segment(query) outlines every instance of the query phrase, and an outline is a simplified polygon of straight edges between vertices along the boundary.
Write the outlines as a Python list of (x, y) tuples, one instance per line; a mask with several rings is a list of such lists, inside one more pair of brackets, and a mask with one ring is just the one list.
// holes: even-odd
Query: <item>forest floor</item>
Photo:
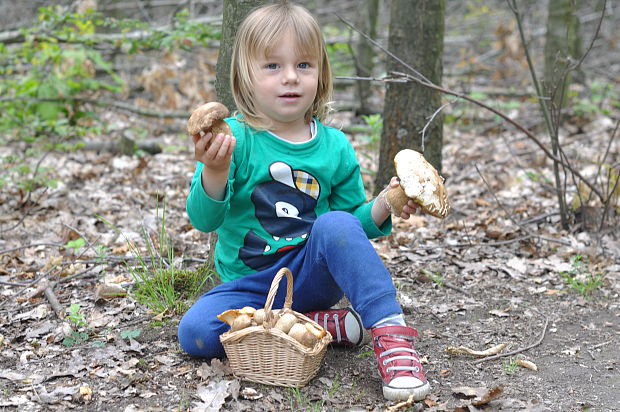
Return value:
[[(198, 260), (206, 258), (208, 236), (191, 228), (183, 207), (194, 165), (188, 139), (177, 132), (159, 136), (164, 152), (140, 157), (85, 150), (48, 154), (41, 163), (59, 179), (58, 187), (38, 190), (29, 195), (11, 186), (0, 194), (1, 237), (0, 278), (0, 410), (187, 411), (388, 410), (469, 411), (620, 411), (620, 243), (615, 217), (607, 220), (614, 226), (594, 229), (585, 223), (573, 222), (570, 230), (561, 230), (556, 201), (548, 184), (552, 179), (551, 164), (529, 140), (510, 131), (490, 129), (485, 133), (471, 127), (446, 127), (443, 164), (453, 211), (446, 220), (417, 215), (406, 221), (395, 219), (393, 234), (373, 242), (393, 276), (408, 323), (421, 333), (417, 343), (432, 390), (426, 400), (409, 406), (384, 401), (371, 347), (328, 348), (322, 367), (308, 386), (295, 390), (236, 380), (225, 361), (190, 358), (180, 350), (175, 332), (181, 314), (154, 314), (129, 295), (103, 300), (100, 286), (104, 284), (130, 289), (133, 281), (122, 259), (131, 257), (125, 238), (140, 244), (141, 228), (158, 233), (157, 202), (166, 198), (166, 231), (174, 242), (176, 254)], [(609, 118), (597, 118), (569, 128), (562, 138), (568, 155), (591, 159), (606, 145), (614, 125)], [(461, 346), (480, 351), (499, 344), (507, 345), (499, 358), (488, 359), (447, 352), (447, 348)], [(356, 135), (352, 137), (364, 168), (376, 167), (376, 151)], [(42, 278), (55, 285), (54, 294), (69, 317), (60, 320), (42, 289)], [(18, 142), (2, 147), (3, 156), (24, 149)], [(74, 249), (61, 246), (82, 237), (87, 243)], [(536, 371), (518, 365), (520, 359), (536, 364)], [(617, 159), (620, 149), (616, 140), (609, 153)], [(345, 126), (353, 120), (345, 114), (340, 119)], [(183, 130), (181, 123), (165, 126), (170, 129)]]

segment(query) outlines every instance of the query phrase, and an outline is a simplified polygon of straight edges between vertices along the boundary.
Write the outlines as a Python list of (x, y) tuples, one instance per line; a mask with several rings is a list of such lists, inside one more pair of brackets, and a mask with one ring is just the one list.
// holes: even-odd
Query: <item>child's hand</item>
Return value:
[(192, 138), (195, 148), (195, 159), (203, 164), (206, 170), (216, 173), (228, 172), (234, 149), (236, 145), (236, 140), (234, 136), (229, 135), (225, 135), (221, 133), (216, 136), (209, 132), (203, 135), (199, 134), (194, 134)]
[[(420, 205), (415, 202), (410, 198), (407, 203), (403, 208), (401, 214), (397, 215), (405, 220), (410, 218), (410, 216), (416, 214), (418, 210), (422, 210), (421, 209)], [(393, 188), (397, 188), (400, 184), (398, 177), (395, 176), (391, 178), (388, 189)]]

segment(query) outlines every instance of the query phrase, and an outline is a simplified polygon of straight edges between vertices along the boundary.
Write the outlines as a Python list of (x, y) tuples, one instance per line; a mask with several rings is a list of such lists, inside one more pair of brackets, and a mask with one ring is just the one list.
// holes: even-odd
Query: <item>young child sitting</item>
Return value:
[[(383, 394), (389, 400), (422, 399), (431, 391), (413, 343), (418, 331), (406, 326), (391, 276), (368, 239), (389, 234), (392, 227), (389, 208), (383, 194), (367, 203), (357, 159), (353, 148), (341, 131), (325, 125), (332, 93), (332, 75), (321, 31), (315, 19), (302, 7), (284, 2), (259, 8), (248, 15), (238, 30), (231, 69), (231, 85), (238, 113), (226, 120), (232, 130), (232, 135), (197, 134), (193, 136), (197, 164), (186, 206), (191, 223), (203, 232), (217, 231), (218, 241), (215, 250), (215, 264), (223, 282), (201, 297), (182, 318), (178, 332), (180, 345), (190, 355), (209, 358), (226, 356), (218, 337), (230, 327), (215, 316), (228, 309), (249, 306), (263, 308), (272, 279), (280, 268), (288, 267), (294, 275), (293, 310), (307, 315), (329, 330), (336, 344), (357, 345), (362, 343), (364, 328), (369, 329), (383, 384)], [(352, 308), (331, 309), (344, 295), (350, 300)], [(411, 200), (400, 216), (406, 219), (418, 209)], [(284, 290), (276, 295), (274, 308), (283, 306)], [(397, 179), (393, 178), (388, 187), (398, 185)]]

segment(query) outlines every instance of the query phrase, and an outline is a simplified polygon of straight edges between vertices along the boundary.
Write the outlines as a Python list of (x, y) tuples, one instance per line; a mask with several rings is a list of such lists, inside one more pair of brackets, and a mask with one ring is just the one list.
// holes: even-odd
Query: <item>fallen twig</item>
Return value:
[[(415, 402), (414, 398), (413, 400), (413, 395), (412, 395), (405, 401), (401, 402), (386, 409), (387, 412), (393, 412), (412, 406), (414, 406)], [(416, 411), (422, 409), (420, 408), (416, 408)]]
[(595, 345), (590, 349), (593, 349), (594, 350), (607, 345), (611, 343), (612, 343), (612, 341), (609, 341), (605, 342)]
[(444, 280), (443, 285), (445, 287), (456, 291), (461, 293), (467, 296), (471, 295), (470, 294), (469, 292), (461, 288), (451, 284), (452, 283), (446, 282)]
[(53, 290), (54, 285), (49, 283), (48, 279), (42, 279), (41, 284), (43, 289), (43, 293), (47, 300), (59, 319), (64, 319), (65, 315), (65, 310), (58, 300)]
[(534, 343), (526, 347), (515, 350), (507, 353), (499, 354), (480, 359), (473, 362), (473, 364), (477, 364), (486, 361), (510, 356), (521, 353), (528, 350), (538, 346), (541, 344), (545, 337), (548, 324), (548, 318), (543, 316), (545, 321), (544, 322), (543, 330), (538, 340)]
[(450, 347), (450, 346), (446, 348), (446, 352), (453, 354), (462, 354), (474, 356), (479, 357), (486, 357), (496, 355), (500, 353), (507, 345), (505, 344), (500, 344), (490, 348), (482, 351), (478, 351), (462, 346), (454, 347)]

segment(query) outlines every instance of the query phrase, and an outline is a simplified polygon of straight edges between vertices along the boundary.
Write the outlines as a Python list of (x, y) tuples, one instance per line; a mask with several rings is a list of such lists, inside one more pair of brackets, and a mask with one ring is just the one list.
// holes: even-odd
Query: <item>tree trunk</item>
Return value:
[[(362, 77), (371, 77), (373, 73), (374, 61), (375, 54), (371, 45), (364, 37), (360, 35), (356, 44), (356, 50), (355, 63), (357, 76)], [(359, 29), (366, 34), (372, 39), (376, 39), (379, 0), (365, 0), (358, 24)], [(370, 101), (372, 94), (371, 81), (358, 80), (356, 86), (357, 99), (359, 103), (356, 113), (358, 115), (367, 115), (375, 113), (377, 110), (372, 105)]]
[[(236, 109), (230, 86), (230, 67), (235, 37), (240, 24), (250, 11), (267, 2), (258, 0), (224, 0), (224, 6), (222, 27), (222, 31), (219, 54), (216, 66), (216, 79), (215, 83), (216, 95), (216, 99), (227, 107), (232, 114)], [(212, 264), (214, 259), (215, 244), (217, 240), (216, 232), (212, 232), (208, 234), (209, 252), (208, 262)]]
[(227, 106), (232, 113), (236, 108), (230, 87), (230, 65), (233, 51), (234, 41), (238, 27), (247, 14), (255, 8), (268, 2), (264, 0), (224, 0), (224, 4), (221, 40), (219, 54), (216, 67), (216, 76), (215, 85), (217, 100)]
[[(544, 51), (545, 60), (544, 75), (544, 86), (545, 94), (552, 98), (553, 105), (556, 110), (565, 106), (567, 101), (568, 88), (573, 80), (574, 73), (566, 72), (571, 64), (571, 59), (575, 61), (581, 58), (582, 50), (579, 19), (576, 14), (579, 4), (579, 0), (549, 0), (548, 11), (547, 30)], [(583, 72), (579, 71), (575, 77), (583, 83)]]
[[(387, 83), (384, 111), (384, 122), (381, 140), (379, 167), (375, 182), (375, 192), (378, 193), (389, 181), (390, 177), (395, 175), (393, 160), (397, 152), (406, 147), (422, 152), (431, 164), (441, 173), (443, 126), (443, 116), (438, 113), (425, 130), (423, 139), (421, 133), (431, 118), (441, 106), (441, 93), (414, 83)], [(388, 49), (402, 60), (413, 67), (433, 83), (441, 85), (444, 29), (445, 0), (392, 0), (391, 6)], [(407, 69), (388, 56), (387, 69), (388, 73), (395, 71), (406, 72)]]

